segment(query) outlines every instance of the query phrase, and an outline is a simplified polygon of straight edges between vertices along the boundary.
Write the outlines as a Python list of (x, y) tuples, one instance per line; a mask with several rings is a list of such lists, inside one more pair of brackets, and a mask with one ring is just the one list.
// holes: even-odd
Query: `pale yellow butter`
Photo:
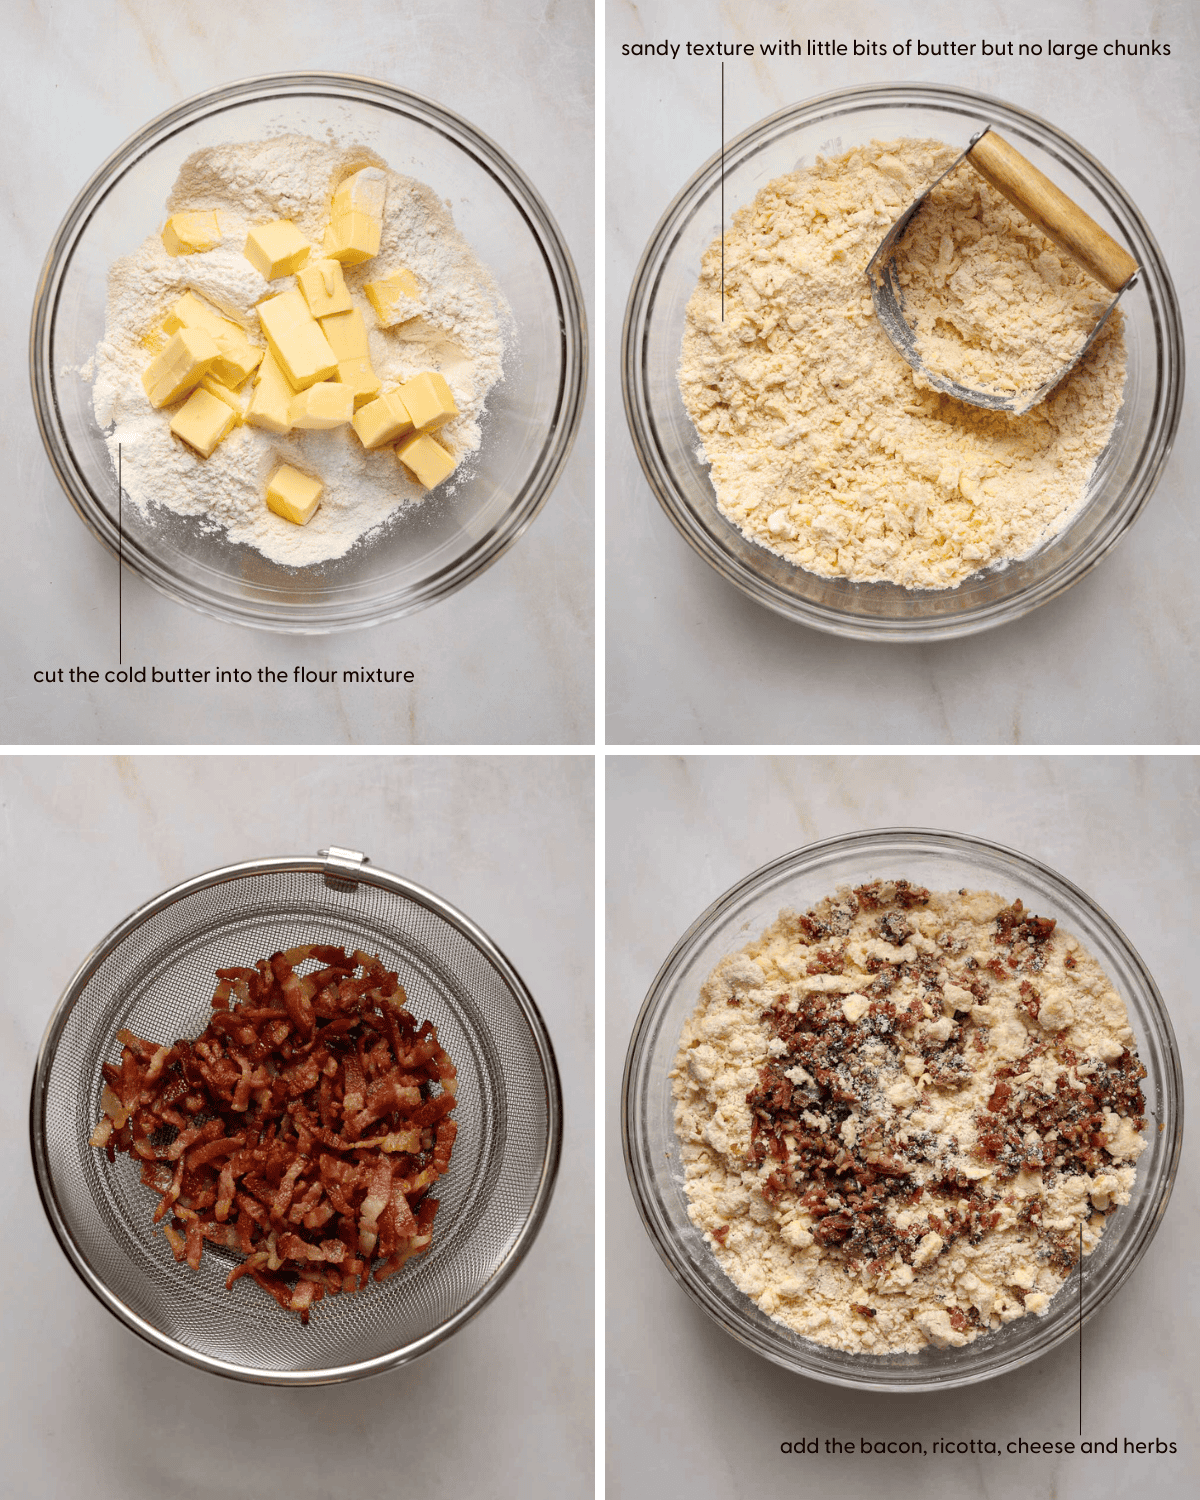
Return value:
[(320, 318), (321, 326), (338, 361), (338, 371), (341, 382), (354, 390), (356, 409), (380, 394), (381, 384), (370, 363), (368, 336), (362, 313), (356, 306), (349, 310)]
[(337, 360), (369, 357), (369, 342), (363, 314), (358, 308), (352, 307), (349, 311), (322, 317), (321, 326)]
[(284, 519), (297, 525), (304, 525), (310, 520), (318, 507), (323, 487), (322, 482), (286, 464), (278, 469), (268, 482), (266, 499), (269, 509)]
[(400, 395), (412, 419), (414, 427), (420, 432), (434, 432), (459, 413), (444, 376), (436, 372), (425, 372), (400, 387)]
[(427, 489), (432, 489), (449, 477), (456, 467), (455, 459), (434, 439), (426, 434), (418, 433), (400, 443), (396, 449), (397, 460)]
[(319, 381), (330, 379), (337, 374), (337, 361), (319, 324), (312, 316), (299, 290), (294, 288), (258, 304), (257, 312), (272, 352), (292, 385), (298, 392)]
[(354, 413), (354, 394), (352, 389), (336, 381), (323, 381), (316, 383), (293, 397), (290, 409), (291, 426), (296, 429), (326, 429), (350, 423)]
[(143, 385), (153, 407), (160, 408), (178, 399), (199, 384), (218, 359), (219, 351), (215, 341), (201, 329), (181, 328), (172, 335), (165, 348), (153, 359), (143, 375)]
[(398, 392), (390, 391), (355, 411), (353, 425), (365, 448), (372, 450), (393, 442), (412, 430), (413, 423)]
[(170, 430), (206, 459), (235, 426), (235, 414), (228, 404), (204, 388), (196, 389), (173, 417), (170, 426)]
[(236, 425), (242, 425), (245, 417), (245, 404), (240, 396), (218, 380), (210, 373), (202, 378), (199, 388), (208, 392), (226, 404), (234, 412)]
[(245, 416), (246, 423), (280, 435), (291, 431), (291, 401), (296, 393), (272, 353), (268, 349), (259, 367), (256, 383)]
[(313, 316), (319, 319), (332, 315), (345, 313), (352, 309), (353, 303), (346, 287), (340, 262), (332, 258), (323, 258), (309, 263), (297, 272), (297, 283)]
[(175, 302), (163, 324), (164, 331), (170, 334), (184, 327), (203, 330), (216, 342), (220, 356), (212, 369), (215, 377), (234, 390), (258, 367), (264, 351), (250, 341), (241, 326), (220, 314), (192, 292), (187, 292)]
[(176, 256), (203, 252), (213, 248), (220, 243), (222, 237), (215, 210), (199, 210), (175, 214), (168, 219), (161, 233), (163, 244), (169, 255)]
[(375, 255), (379, 249), (384, 205), (386, 196), (386, 177), (379, 168), (367, 167), (357, 172), (343, 182), (332, 196), (331, 220), (325, 234), (323, 253), (347, 265), (358, 264)]
[(338, 377), (341, 383), (353, 391), (355, 409), (359, 408), (377, 397), (381, 389), (381, 382), (371, 366), (369, 357), (347, 360), (338, 360)]
[(249, 233), (243, 253), (267, 281), (296, 272), (309, 258), (311, 246), (291, 221), (282, 219), (254, 227)]
[(412, 273), (405, 269), (399, 269), (385, 277), (365, 283), (364, 290), (382, 327), (391, 327), (409, 320), (421, 313), (423, 305), (420, 300), (418, 283)]

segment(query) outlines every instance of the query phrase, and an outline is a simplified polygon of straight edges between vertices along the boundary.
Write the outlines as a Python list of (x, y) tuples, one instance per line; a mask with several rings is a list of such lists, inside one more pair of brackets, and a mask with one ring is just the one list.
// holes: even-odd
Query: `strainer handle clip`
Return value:
[(317, 852), (324, 862), (324, 877), (327, 884), (338, 890), (356, 889), (359, 882), (358, 878), (363, 866), (369, 863), (369, 859), (363, 852), (334, 846), (330, 846)]

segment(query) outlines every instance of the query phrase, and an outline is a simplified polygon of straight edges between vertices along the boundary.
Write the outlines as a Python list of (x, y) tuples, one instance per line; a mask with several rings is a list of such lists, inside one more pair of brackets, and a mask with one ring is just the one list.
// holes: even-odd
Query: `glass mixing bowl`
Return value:
[[(317, 633), (372, 624), (405, 615), (461, 587), (498, 558), (521, 534), (544, 504), (567, 459), (582, 412), (587, 356), (584, 306), (571, 258), (546, 207), (517, 166), (473, 126), (432, 101), (375, 80), (326, 73), (292, 73), (253, 78), (194, 97), (149, 123), (105, 161), (76, 199), (51, 243), (35, 299), (30, 350), (34, 404), (46, 451), (69, 500), (95, 533), (154, 587), (211, 615), (271, 630)], [(434, 494), (337, 559), (307, 568), (288, 568), (160, 506), (146, 520), (131, 503), (118, 507), (118, 481), (92, 407), (92, 386), (78, 374), (103, 336), (108, 267), (160, 227), (167, 195), (186, 156), (205, 147), (256, 140), (291, 132), (369, 146), (395, 170), (423, 181), (450, 202), (456, 225), (497, 282), (511, 309), (516, 331), (502, 381), (489, 396), (482, 446), (453, 494)]]
[(1180, 416), (1184, 367), (1181, 319), (1171, 279), (1152, 235), (1127, 193), (1094, 158), (1061, 131), (1029, 112), (968, 90), (928, 85), (887, 85), (843, 90), (779, 111), (729, 143), (724, 152), (725, 223), (770, 180), (812, 164), (817, 154), (835, 155), (876, 139), (931, 137), (963, 148), (989, 122), (1130, 250), (1142, 268), (1137, 286), (1122, 297), (1128, 364), (1124, 401), (1112, 439), (1096, 465), (1085, 502), (1062, 532), (1025, 559), (971, 577), (952, 590), (911, 591), (889, 583), (857, 583), (807, 572), (746, 538), (720, 511), (694, 428), (683, 405), (676, 375), (688, 301), (697, 283), (702, 254), (720, 235), (721, 157), (713, 156), (681, 190), (656, 228), (637, 268), (626, 311), (622, 352), (622, 377), (627, 418), (638, 458), (654, 493), (685, 540), (724, 577), (757, 601), (794, 620), (844, 637), (892, 641), (930, 641), (969, 634), (1016, 618), (1060, 593), (1087, 573), (1116, 543), (1149, 498), (1166, 461)]
[(759, 1354), (798, 1373), (841, 1385), (881, 1391), (924, 1391), (977, 1382), (1019, 1367), (1071, 1337), (1079, 1327), (1079, 1271), (1074, 1272), (1043, 1316), (1026, 1315), (960, 1349), (928, 1347), (915, 1354), (863, 1355), (832, 1349), (801, 1337), (766, 1315), (727, 1278), (688, 1214), (679, 1143), (674, 1130), (671, 1078), (682, 1025), (697, 1005), (701, 986), (722, 957), (737, 951), (774, 921), (783, 907), (804, 911), (842, 885), (901, 876), (931, 889), (986, 888), (1021, 900), (1036, 914), (1054, 917), (1095, 956), (1126, 1005), (1145, 1079), (1147, 1127), (1131, 1202), (1113, 1214), (1096, 1250), (1084, 1261), (1082, 1314), (1085, 1321), (1113, 1296), (1143, 1255), (1165, 1211), (1180, 1156), (1184, 1099), (1177, 1047), (1166, 1009), (1150, 974), (1119, 928), (1084, 892), (1030, 857), (978, 838), (955, 833), (901, 829), (868, 831), (822, 841), (783, 856), (746, 877), (714, 902), (676, 943), (650, 988), (633, 1030), (623, 1079), (622, 1120), (626, 1166), (635, 1200), (653, 1243), (677, 1281), (721, 1327)]

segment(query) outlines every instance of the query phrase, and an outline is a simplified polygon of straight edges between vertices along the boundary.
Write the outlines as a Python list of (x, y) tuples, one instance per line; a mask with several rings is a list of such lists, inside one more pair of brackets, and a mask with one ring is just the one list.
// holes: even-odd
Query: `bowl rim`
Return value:
[[(1006, 624), (1059, 596), (1091, 571), (1126, 534), (1153, 494), (1168, 460), (1181, 417), (1187, 366), (1180, 304), (1165, 259), (1147, 223), (1123, 187), (1101, 162), (1059, 127), (1019, 105), (972, 89), (933, 83), (883, 82), (834, 90), (799, 101), (767, 115), (730, 140), (695, 171), (671, 201), (650, 235), (633, 275), (622, 325), (620, 371), (626, 422), (638, 462), (655, 498), (681, 536), (707, 564), (751, 599), (794, 622), (848, 639), (899, 644), (957, 639)], [(1038, 143), (1074, 171), (1081, 163), (1092, 170), (1116, 200), (1107, 206), (1134, 225), (1147, 253), (1139, 264), (1144, 277), (1149, 259), (1162, 292), (1162, 305), (1150, 304), (1161, 346), (1154, 411), (1135, 471), (1124, 488), (1129, 500), (1119, 519), (1084, 552), (1023, 593), (984, 603), (968, 612), (933, 619), (848, 615), (830, 606), (787, 595), (736, 556), (694, 518), (691, 502), (677, 487), (669, 464), (662, 458), (653, 411), (642, 378), (643, 351), (654, 310), (659, 272), (676, 239), (680, 212), (723, 173), (725, 161), (759, 138), (778, 135), (784, 124), (821, 118), (837, 105), (858, 111), (873, 101), (902, 107), (963, 108), (983, 118), (990, 110), (1003, 112), (1001, 124), (1024, 125), (1045, 138)], [(1172, 363), (1178, 374), (1172, 385), (1169, 376)], [(928, 591), (952, 596), (954, 590)]]
[[(802, 845), (759, 866), (724, 891), (687, 927), (656, 972), (634, 1022), (623, 1068), (620, 1105), (622, 1150), (628, 1183), (645, 1231), (672, 1277), (717, 1326), (755, 1354), (795, 1374), (851, 1389), (893, 1394), (931, 1392), (975, 1384), (1013, 1372), (1059, 1346), (1113, 1298), (1138, 1265), (1162, 1223), (1180, 1164), (1184, 1127), (1184, 1087), (1177, 1039), (1161, 993), (1139, 953), (1113, 919), (1082, 889), (1037, 858), (990, 839), (954, 831), (911, 826), (887, 826), (831, 836)], [(1174, 1131), (1161, 1171), (1152, 1214), (1140, 1239), (1131, 1242), (1118, 1273), (1098, 1295), (1084, 1296), (1083, 1315), (1069, 1322), (1056, 1337), (1034, 1349), (1018, 1351), (1000, 1368), (941, 1373), (926, 1380), (889, 1381), (886, 1369), (863, 1365), (863, 1378), (807, 1366), (778, 1342), (769, 1348), (728, 1319), (693, 1276), (670, 1237), (662, 1233), (653, 1211), (657, 1198), (651, 1179), (644, 1180), (640, 1155), (648, 1149), (636, 1114), (641, 1100), (634, 1094), (642, 1053), (652, 1026), (664, 1011), (667, 986), (679, 961), (712, 924), (772, 876), (828, 855), (878, 847), (880, 842), (927, 841), (931, 851), (969, 857), (973, 850), (1023, 866), (1061, 890), (1102, 926), (1123, 950), (1140, 982), (1147, 1008), (1160, 1030), (1166, 1069), (1162, 1082), (1164, 1097), (1174, 1107)]]
[[(49, 463), (74, 510), (117, 560), (168, 598), (218, 619), (278, 634), (322, 634), (364, 628), (406, 616), (458, 590), (497, 561), (522, 535), (543, 508), (568, 461), (582, 419), (588, 379), (589, 353), (586, 309), (574, 263), (558, 224), (528, 177), (499, 145), (465, 118), (427, 96), (378, 79), (347, 73), (302, 70), (249, 76), (197, 93), (160, 113), (120, 144), (93, 172), (70, 205), (51, 240), (36, 286), (29, 335), (29, 372), (34, 414)], [(310, 93), (418, 116), (422, 124), (460, 145), (464, 137), (513, 201), (541, 253), (558, 306), (560, 353), (554, 416), (518, 498), (469, 551), (386, 603), (352, 604), (350, 616), (328, 619), (307, 613), (290, 620), (276, 619), (280, 606), (228, 598), (170, 568), (109, 519), (78, 469), (55, 395), (57, 376), (51, 361), (51, 342), (64, 281), (88, 221), (117, 181), (154, 147), (201, 119), (247, 103)]]
[[(227, 865), (184, 880), (145, 902), (116, 925), (86, 956), (68, 982), (47, 1023), (35, 1062), (29, 1109), (30, 1146), (37, 1189), (50, 1226), (70, 1264), (97, 1299), (126, 1326), (156, 1348), (204, 1371), (251, 1383), (291, 1387), (325, 1385), (377, 1374), (406, 1364), (446, 1340), (490, 1302), (521, 1263), (542, 1226), (554, 1189), (561, 1158), (563, 1125), (562, 1087), (554, 1050), (546, 1025), (528, 987), (501, 949), (471, 919), (447, 901), (414, 882), (368, 864), (350, 864), (332, 848), (319, 856), (266, 857)], [(457, 929), (492, 965), (515, 996), (537, 1051), (546, 1092), (547, 1138), (540, 1176), (530, 1210), (507, 1254), (477, 1293), (453, 1316), (421, 1338), (372, 1359), (314, 1370), (284, 1371), (237, 1364), (195, 1350), (164, 1333), (126, 1306), (87, 1263), (57, 1202), (44, 1128), (46, 1097), (59, 1039), (87, 983), (124, 939), (157, 913), (200, 891), (243, 878), (279, 873), (322, 874), (328, 881), (370, 884), (419, 904)]]

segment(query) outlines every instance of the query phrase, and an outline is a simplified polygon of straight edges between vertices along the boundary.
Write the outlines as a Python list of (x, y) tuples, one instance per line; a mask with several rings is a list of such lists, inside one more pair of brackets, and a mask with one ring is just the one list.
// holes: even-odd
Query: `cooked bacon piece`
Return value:
[[(218, 970), (210, 1024), (201, 1036), (167, 1045), (120, 1031), (121, 1062), (102, 1064), (101, 1117), (89, 1140), (114, 1162), (117, 1149), (141, 1159), (141, 1182), (159, 1197), (152, 1221), (161, 1225), (175, 1259), (198, 1269), (205, 1241), (244, 1257), (227, 1279), (228, 1288), (247, 1275), (303, 1323), (323, 1296), (360, 1290), (372, 1277), (383, 1281), (429, 1245), (437, 1203), (426, 1191), (449, 1167), (457, 1126), (453, 1118), (458, 1076), (430, 1021), (417, 1025), (397, 976), (370, 955), (327, 945), (302, 945), (255, 964)], [(295, 965), (311, 961), (322, 966), (300, 976)]]

